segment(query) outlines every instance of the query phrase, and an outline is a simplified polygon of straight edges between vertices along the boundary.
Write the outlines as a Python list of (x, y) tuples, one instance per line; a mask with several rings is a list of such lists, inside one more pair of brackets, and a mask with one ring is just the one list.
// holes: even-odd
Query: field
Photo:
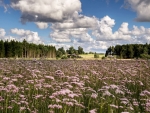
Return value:
[[(86, 60), (91, 60), (95, 59), (94, 56), (94, 54), (81, 54), (83, 55), (78, 55), (82, 57), (82, 61), (83, 59)], [(100, 54), (98, 59), (100, 59), (104, 56), (106, 56), (101, 54)]]
[(119, 60), (17, 60), (1, 59), (0, 62), (0, 113), (150, 113), (150, 62), (143, 60), (125, 60), (127, 61)]

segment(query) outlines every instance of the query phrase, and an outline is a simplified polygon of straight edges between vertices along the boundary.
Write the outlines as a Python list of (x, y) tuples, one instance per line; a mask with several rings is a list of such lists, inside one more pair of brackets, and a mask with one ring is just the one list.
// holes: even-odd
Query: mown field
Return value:
[[(78, 55), (82, 57), (81, 59), (84, 60), (94, 60), (95, 58), (94, 59), (94, 54), (81, 54), (83, 55)], [(100, 53), (99, 58), (96, 59), (102, 59), (103, 56), (106, 56), (101, 54)]]
[(118, 60), (17, 60), (1, 59), (0, 62), (0, 113), (150, 113), (150, 62), (143, 60), (132, 60), (128, 61)]

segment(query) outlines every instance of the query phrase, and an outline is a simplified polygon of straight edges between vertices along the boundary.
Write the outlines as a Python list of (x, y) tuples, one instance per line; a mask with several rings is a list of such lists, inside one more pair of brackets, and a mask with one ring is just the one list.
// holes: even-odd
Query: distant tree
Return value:
[(89, 52), (89, 54), (94, 54), (94, 52)]
[(0, 43), (0, 58), (3, 58), (5, 55), (5, 49), (3, 40), (1, 40)]
[(143, 52), (143, 48), (141, 44), (136, 44), (134, 48), (134, 55), (137, 59), (138, 58), (141, 56), (139, 55), (143, 53), (142, 50)]
[(114, 55), (115, 54), (115, 50), (113, 45), (111, 48), (111, 55)]
[(130, 43), (128, 46), (127, 44), (127, 58), (133, 58), (134, 54), (133, 47)]
[(59, 48), (58, 47), (58, 51), (61, 51), (64, 56), (66, 54), (66, 52), (63, 47)]
[(78, 54), (84, 54), (83, 48), (79, 46), (78, 49)]
[(99, 56), (95, 51), (94, 58), (99, 58)]
[(110, 54), (115, 55), (113, 54), (117, 55), (117, 58), (149, 58), (150, 52), (150, 44), (146, 44), (148, 43), (144, 44), (132, 44), (120, 45), (116, 45), (114, 48), (114, 51), (113, 48), (113, 47), (109, 47), (106, 51), (105, 56), (110, 55)]
[(59, 58), (63, 57), (61, 56), (63, 55), (61, 51), (57, 51), (56, 53), (56, 57)]
[(148, 54), (148, 47), (144, 47), (143, 52), (143, 54)]
[(47, 57), (52, 58), (56, 57), (56, 48), (53, 46), (44, 45), (40, 44), (38, 45), (31, 43), (29, 43), (25, 40), (22, 41), (24, 42), (13, 41), (15, 40), (7, 41), (9, 40), (5, 41), (2, 41), (1, 39), (0, 44), (0, 56), (1, 58), (5, 57), (9, 58), (7, 57), (12, 57), (13, 59), (13, 57), (17, 58), (15, 57), (24, 58), (32, 58)]
[(114, 53), (117, 57), (118, 58), (122, 57), (121, 56), (121, 52), (122, 46), (120, 45), (116, 45), (114, 49)]
[(27, 58), (27, 48), (28, 42), (24, 39), (22, 43), (23, 45), (23, 53), (22, 54), (24, 55), (21, 55), (25, 58)]
[(76, 51), (72, 45), (67, 51), (68, 54), (75, 54), (76, 52), (74, 51)]
[(107, 56), (112, 54), (112, 51), (111, 46), (106, 50), (105, 57), (107, 57)]
[(11, 57), (12, 57), (12, 47), (10, 43), (9, 41), (8, 43), (8, 40), (4, 42), (5, 52), (5, 57), (8, 57), (6, 58)]

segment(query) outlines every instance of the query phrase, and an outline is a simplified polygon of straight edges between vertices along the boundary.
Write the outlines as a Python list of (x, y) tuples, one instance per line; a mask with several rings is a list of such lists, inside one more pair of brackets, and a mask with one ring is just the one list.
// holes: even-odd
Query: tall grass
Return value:
[(117, 61), (105, 60), (82, 60), (78, 61), (74, 60), (62, 60), (57, 61), (53, 60), (10, 60), (6, 59), (4, 60), (0, 60), (0, 113), (150, 113), (150, 67), (148, 62), (144, 60)]

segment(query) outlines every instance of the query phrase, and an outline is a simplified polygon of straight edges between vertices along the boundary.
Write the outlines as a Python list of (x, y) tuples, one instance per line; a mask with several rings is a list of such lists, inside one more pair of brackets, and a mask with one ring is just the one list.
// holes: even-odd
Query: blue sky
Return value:
[[(83, 47), (85, 51), (90, 52), (88, 51), (99, 52), (104, 52), (110, 46), (118, 44), (139, 43), (150, 43), (150, 16), (149, 12), (150, 8), (150, 0), (117, 0), (55, 0), (57, 1), (49, 0), (34, 0), (36, 1), (30, 0), (0, 0), (0, 39), (5, 40), (12, 40), (12, 39), (16, 40), (21, 41), (25, 39), (29, 42), (38, 44), (40, 43), (52, 45), (56, 46), (56, 48), (63, 47), (66, 49), (73, 45), (76, 49), (79, 45)], [(127, 8), (124, 6), (128, 6)]]

